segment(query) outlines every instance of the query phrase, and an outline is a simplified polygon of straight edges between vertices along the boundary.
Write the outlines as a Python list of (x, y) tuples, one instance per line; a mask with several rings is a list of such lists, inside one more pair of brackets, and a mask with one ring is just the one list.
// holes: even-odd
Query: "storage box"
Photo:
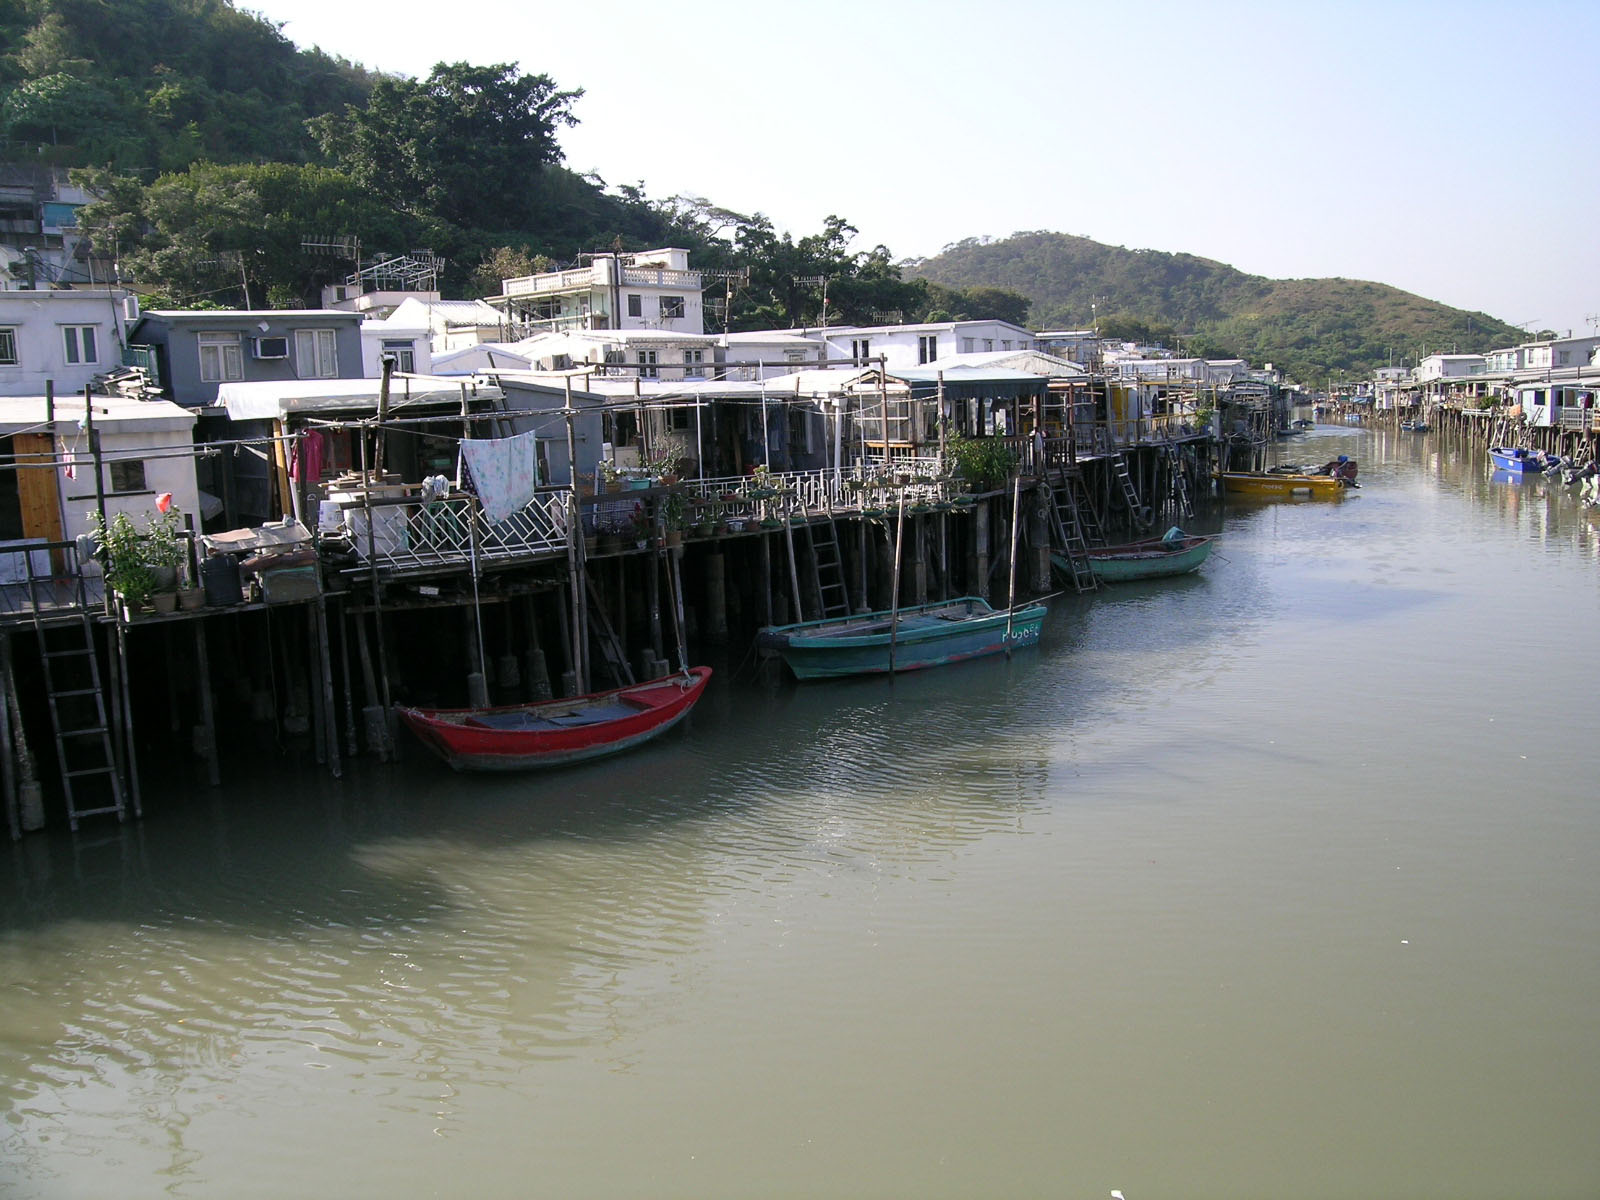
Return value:
[(318, 566), (307, 565), (266, 570), (259, 574), (263, 601), (269, 604), (299, 602), (314, 599), (319, 593)]

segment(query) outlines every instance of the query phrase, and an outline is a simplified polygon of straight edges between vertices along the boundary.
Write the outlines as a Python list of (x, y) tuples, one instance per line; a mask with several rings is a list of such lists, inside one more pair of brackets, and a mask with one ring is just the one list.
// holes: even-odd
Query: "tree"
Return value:
[(380, 79), (364, 107), (346, 106), (342, 115), (327, 114), (307, 122), (321, 148), (361, 185), (370, 187), (407, 212), (433, 214), (456, 225), (492, 230), (513, 230), (527, 227), (536, 208), (537, 177), (542, 169), (561, 160), (555, 136), (558, 126), (577, 124), (570, 107), (582, 90), (560, 91), (547, 75), (515, 75), (515, 65), (440, 64), (422, 82), (399, 77)]
[(301, 246), (305, 235), (331, 233), (358, 237), (364, 249), (400, 251), (437, 242), (444, 230), (407, 217), (372, 197), (351, 178), (325, 167), (278, 164), (239, 166), (197, 164), (186, 171), (162, 176), (147, 187), (106, 171), (75, 172), (74, 179), (98, 199), (80, 210), (79, 220), (100, 252), (118, 255), (125, 279), (165, 291), (187, 305), (215, 295), (231, 303), (243, 303), (246, 289), (253, 306), (314, 306), (320, 303), (320, 287), (353, 271), (354, 263), (309, 255)]

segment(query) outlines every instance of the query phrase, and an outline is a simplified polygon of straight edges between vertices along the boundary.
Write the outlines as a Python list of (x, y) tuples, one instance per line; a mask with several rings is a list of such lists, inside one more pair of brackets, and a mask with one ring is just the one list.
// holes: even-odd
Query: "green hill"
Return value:
[(1095, 321), (1105, 333), (1160, 341), (1206, 357), (1243, 357), (1258, 365), (1271, 362), (1301, 384), (1321, 386), (1331, 377), (1362, 378), (1381, 365), (1415, 362), (1418, 356), (1438, 351), (1479, 352), (1527, 340), (1526, 332), (1482, 313), (1455, 309), (1384, 284), (1340, 278), (1277, 280), (1247, 274), (1219, 262), (1190, 255), (1109, 246), (1084, 238), (1049, 232), (1026, 232), (998, 241), (967, 240), (948, 247), (938, 256), (903, 264), (906, 274), (955, 287), (1004, 287), (1032, 300), (1031, 323), (1037, 328), (1085, 328)]

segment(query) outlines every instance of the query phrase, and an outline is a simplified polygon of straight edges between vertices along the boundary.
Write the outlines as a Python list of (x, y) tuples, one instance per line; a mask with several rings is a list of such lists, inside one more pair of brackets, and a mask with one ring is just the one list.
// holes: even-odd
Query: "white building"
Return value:
[[(0, 451), (6, 458), (56, 463), (55, 470), (33, 469), (0, 471), (0, 583), (26, 579), (26, 543), (69, 540), (92, 530), (99, 503), (82, 396), (56, 396), (53, 407), (44, 395), (0, 397)], [(196, 530), (200, 529), (202, 512), (193, 454), (194, 413), (171, 402), (95, 394), (88, 400), (101, 449), (102, 481), (107, 518), (125, 512), (141, 527), (155, 515), (157, 496), (170, 492), (179, 512), (193, 517)], [(48, 554), (35, 552), (35, 570), (49, 571)]]
[(487, 299), (520, 334), (577, 330), (653, 330), (690, 335), (704, 333), (701, 273), (689, 269), (687, 249), (665, 248), (628, 254), (593, 254), (588, 264), (571, 269), (502, 280), (502, 295)]
[(404, 300), (386, 319), (396, 328), (423, 328), (428, 330), (432, 351), (439, 353), (485, 342), (503, 340), (506, 332), (504, 314), (481, 300), (461, 301), (441, 301), (425, 300), (412, 296)]
[(421, 315), (416, 308), (401, 314), (397, 312), (387, 317), (364, 320), (360, 328), (362, 347), (363, 375), (370, 378), (381, 377), (383, 357), (392, 357), (396, 372), (426, 375), (433, 373), (432, 330), (427, 322), (416, 318)]
[(1414, 373), (1415, 382), (1425, 384), (1436, 381), (1471, 377), (1484, 374), (1487, 369), (1485, 356), (1480, 354), (1433, 354), (1425, 357), (1420, 361)]
[(0, 291), (0, 396), (43, 395), (47, 381), (53, 384), (57, 395), (79, 393), (96, 376), (121, 365), (129, 314), (137, 315), (137, 303), (121, 290), (52, 290)]

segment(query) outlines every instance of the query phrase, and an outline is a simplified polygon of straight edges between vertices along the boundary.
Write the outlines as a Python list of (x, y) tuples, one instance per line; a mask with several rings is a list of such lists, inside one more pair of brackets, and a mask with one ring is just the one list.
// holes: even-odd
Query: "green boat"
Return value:
[[(1112, 547), (1092, 548), (1088, 554), (1090, 568), (1096, 579), (1103, 583), (1128, 582), (1187, 574), (1199, 568), (1209, 556), (1216, 539), (1210, 536), (1190, 535), (1175, 527), (1161, 538), (1154, 538)], [(1052, 562), (1070, 578), (1070, 565), (1060, 555), (1052, 555)]]
[(758, 645), (777, 651), (800, 680), (902, 672), (939, 666), (1037, 644), (1047, 608), (1041, 603), (1018, 605), (1014, 610), (994, 609), (983, 599), (971, 596), (908, 607), (764, 628), (758, 635)]

